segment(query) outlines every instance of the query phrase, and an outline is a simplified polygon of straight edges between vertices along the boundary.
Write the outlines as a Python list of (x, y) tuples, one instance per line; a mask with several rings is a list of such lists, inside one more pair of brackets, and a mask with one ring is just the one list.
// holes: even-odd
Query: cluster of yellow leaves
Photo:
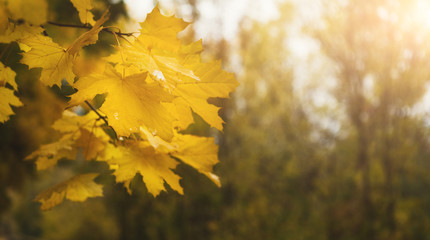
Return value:
[[(104, 157), (100, 158), (100, 161), (106, 161), (114, 172), (117, 182), (124, 182), (130, 193), (129, 183), (137, 173), (141, 174), (149, 192), (156, 196), (162, 191), (165, 190), (164, 181), (174, 190), (181, 194), (183, 190), (179, 183), (180, 177), (170, 170), (175, 168), (178, 163), (176, 158), (193, 167), (210, 178), (216, 184), (220, 187), (220, 182), (217, 176), (212, 173), (212, 168), (218, 161), (217, 155), (218, 151), (218, 147), (214, 143), (214, 138), (201, 137), (190, 135), (176, 134), (171, 143), (162, 142), (160, 145), (160, 139), (151, 141), (124, 141), (121, 146), (113, 147), (108, 148)], [(149, 138), (154, 137), (149, 134)]]
[[(101, 126), (100, 120), (97, 115), (91, 112), (83, 116), (79, 116), (70, 111), (65, 111), (62, 118), (53, 123), (53, 128), (62, 134), (58, 141), (44, 145), (27, 157), (27, 159), (36, 159), (37, 169), (42, 170), (54, 167), (61, 158), (74, 160), (80, 153), (87, 160), (95, 160), (106, 162), (112, 170), (117, 182), (123, 182), (131, 194), (130, 183), (137, 173), (141, 174), (149, 192), (156, 196), (165, 189), (164, 182), (168, 184), (171, 188), (181, 194), (183, 190), (179, 183), (180, 177), (172, 171), (178, 164), (178, 159), (194, 168), (211, 179), (216, 185), (220, 186), (220, 182), (217, 176), (212, 173), (212, 168), (218, 161), (218, 147), (214, 142), (214, 138), (201, 137), (176, 133), (170, 142), (165, 141), (159, 137), (155, 136), (143, 127), (139, 128), (141, 140), (129, 139), (113, 142)], [(36, 199), (40, 200), (43, 195), (42, 208), (47, 209), (56, 205), (61, 202), (59, 196), (65, 194), (56, 192), (55, 187), (40, 194)], [(65, 189), (69, 183), (64, 181), (61, 189)]]
[(110, 139), (99, 126), (97, 121), (98, 117), (97, 115), (91, 112), (84, 116), (79, 116), (70, 111), (64, 111), (63, 117), (55, 122), (52, 127), (56, 130), (61, 133), (61, 138), (55, 142), (43, 145), (37, 150), (27, 157), (26, 159), (32, 159), (36, 158), (37, 169), (40, 170), (51, 168), (57, 164), (58, 160), (64, 158), (71, 159), (75, 159), (81, 150), (84, 158), (89, 160), (94, 159), (105, 149), (105, 143)]
[[(108, 164), (117, 182), (122, 182), (131, 194), (130, 182), (139, 172), (149, 192), (155, 196), (165, 189), (165, 183), (182, 195), (183, 190), (179, 182), (180, 178), (173, 170), (180, 161), (191, 166), (220, 186), (219, 178), (212, 173), (213, 166), (218, 162), (218, 147), (212, 138), (194, 136), (178, 133), (193, 122), (192, 112), (198, 114), (213, 127), (222, 130), (223, 121), (218, 114), (219, 108), (207, 102), (209, 98), (227, 98), (238, 84), (233, 75), (223, 71), (219, 61), (203, 63), (200, 58), (200, 54), (203, 49), (201, 40), (186, 46), (177, 38), (177, 34), (188, 26), (186, 22), (173, 16), (169, 17), (163, 16), (157, 6), (141, 25), (140, 35), (136, 36), (122, 35), (117, 32), (110, 31), (118, 41), (117, 51), (110, 56), (86, 65), (98, 66), (90, 69), (81, 67), (87, 63), (80, 57), (80, 52), (83, 47), (97, 42), (99, 33), (104, 29), (103, 25), (108, 19), (107, 11), (98, 21), (93, 19), (91, 0), (70, 0), (78, 11), (82, 24), (92, 24), (91, 29), (83, 34), (65, 49), (53, 41), (50, 37), (42, 35), (42, 28), (30, 25), (46, 23), (46, 16), (34, 17), (30, 14), (26, 16), (24, 7), (19, 13), (12, 9), (22, 1), (14, 1), (5, 2), (0, 10), (5, 12), (6, 22), (0, 17), (0, 42), (17, 41), (23, 51), (21, 62), (32, 68), (42, 68), (40, 81), (47, 86), (60, 85), (65, 80), (78, 91), (70, 96), (69, 108), (84, 103), (93, 108), (88, 114), (81, 116), (66, 110), (61, 118), (54, 123), (53, 127), (61, 135), (58, 141), (43, 145), (26, 159), (36, 159), (37, 170), (42, 170), (54, 167), (60, 159), (76, 159), (79, 155), (88, 160), (102, 161)], [(48, 209), (62, 202), (64, 198), (74, 201), (82, 201), (88, 198), (102, 195), (101, 186), (94, 182), (95, 172), (77, 176), (37, 195), (36, 200), (42, 203), (42, 209)], [(97, 96), (105, 96), (104, 101), (99, 109), (94, 109), (89, 103)], [(13, 94), (7, 98), (11, 105), (19, 106), (20, 102)], [(17, 25), (9, 19), (23, 18), (26, 23)], [(9, 76), (3, 80), (16, 89)], [(0, 114), (10, 115), (11, 111), (0, 110)], [(0, 78), (7, 72), (0, 68)]]
[(42, 71), (40, 81), (46, 85), (51, 86), (55, 84), (60, 85), (62, 80), (64, 79), (70, 83), (73, 83), (75, 75), (73, 72), (73, 64), (81, 48), (85, 46), (96, 43), (98, 39), (98, 34), (102, 29), (101, 25), (108, 19), (107, 12), (95, 23), (92, 29), (82, 35), (77, 39), (66, 49), (53, 42), (51, 38), (41, 35), (37, 35), (21, 39), (19, 42), (29, 47), (30, 50), (24, 53), (21, 62), (27, 65), (31, 68), (42, 68)]

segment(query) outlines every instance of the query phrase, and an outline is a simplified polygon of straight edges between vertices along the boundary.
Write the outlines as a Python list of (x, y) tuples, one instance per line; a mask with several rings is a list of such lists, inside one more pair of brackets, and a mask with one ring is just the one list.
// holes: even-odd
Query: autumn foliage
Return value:
[[(86, 160), (103, 162), (108, 165), (117, 182), (123, 183), (131, 194), (130, 183), (137, 173), (141, 175), (148, 191), (155, 196), (165, 189), (165, 183), (182, 195), (183, 191), (179, 181), (180, 177), (173, 170), (180, 161), (191, 166), (220, 186), (220, 180), (211, 170), (218, 161), (218, 148), (213, 138), (204, 137), (180, 133), (194, 121), (193, 113), (197, 114), (211, 126), (221, 131), (223, 122), (218, 113), (220, 108), (207, 102), (208, 98), (227, 98), (238, 84), (233, 75), (222, 70), (220, 61), (204, 63), (199, 56), (203, 49), (201, 40), (185, 46), (176, 36), (189, 24), (173, 16), (164, 16), (157, 7), (149, 14), (138, 33), (122, 33), (118, 27), (104, 26), (109, 17), (109, 10), (96, 20), (91, 12), (93, 1), (71, 0), (78, 13), (83, 28), (89, 29), (66, 47), (57, 43), (43, 30), (48, 21), (45, 11), (46, 1), (0, 1), (0, 43), (17, 42), (21, 50), (21, 62), (30, 68), (41, 68), (40, 82), (49, 87), (69, 85), (75, 89), (62, 116), (52, 126), (59, 134), (57, 141), (43, 145), (26, 158), (35, 161), (38, 171), (55, 167), (60, 159), (74, 160), (80, 152)], [(49, 209), (59, 204), (65, 199), (80, 201), (103, 195), (102, 185), (93, 181), (99, 174), (85, 172), (58, 184), (36, 196), (36, 200), (42, 203), (41, 209)], [(15, 72), (0, 62), (0, 122), (6, 122), (13, 113), (11, 106), (24, 107), (17, 95), (18, 86), (15, 81)], [(101, 31), (112, 35), (116, 40), (116, 51), (109, 56), (97, 59), (85, 58), (83, 47), (97, 43)], [(79, 105), (87, 107), (90, 111), (83, 113), (76, 110)], [(103, 103), (97, 108), (93, 102), (96, 97)], [(38, 4), (38, 14), (34, 14), (33, 4)]]

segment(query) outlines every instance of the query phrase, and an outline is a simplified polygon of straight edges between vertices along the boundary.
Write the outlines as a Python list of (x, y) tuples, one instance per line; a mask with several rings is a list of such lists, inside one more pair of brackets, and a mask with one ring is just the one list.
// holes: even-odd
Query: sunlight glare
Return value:
[(420, 24), (427, 29), (430, 29), (430, 1), (426, 0), (418, 0), (413, 3), (416, 3), (412, 7), (411, 17), (419, 24)]

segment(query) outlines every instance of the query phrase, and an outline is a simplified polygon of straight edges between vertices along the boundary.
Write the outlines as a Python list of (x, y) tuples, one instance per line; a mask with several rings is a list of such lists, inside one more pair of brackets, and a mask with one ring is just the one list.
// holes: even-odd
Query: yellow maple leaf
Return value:
[(71, 0), (71, 1), (74, 6), (78, 11), (80, 20), (83, 24), (87, 24), (88, 23), (92, 25), (94, 25), (95, 24), (94, 17), (90, 10), (94, 8), (93, 7), (92, 4), (93, 0)]
[(36, 196), (35, 201), (42, 203), (41, 208), (43, 210), (48, 210), (63, 202), (64, 198), (72, 201), (76, 201), (83, 202), (88, 198), (93, 197), (103, 196), (103, 192), (102, 185), (95, 183), (94, 179), (99, 175), (95, 173), (88, 173), (79, 175), (78, 175), (66, 181), (56, 185), (48, 189)]
[(177, 120), (176, 124), (180, 129), (184, 129), (193, 121), (191, 109), (200, 116), (213, 127), (221, 131), (223, 127), (223, 120), (218, 116), (219, 107), (208, 103), (208, 98), (227, 98), (232, 91), (239, 85), (233, 74), (223, 71), (220, 60), (208, 63), (202, 63), (199, 55), (202, 50), (202, 42), (198, 41), (188, 45), (183, 45), (175, 36), (187, 26), (186, 22), (172, 16), (168, 17), (162, 15), (157, 7), (147, 16), (145, 22), (141, 23), (141, 33), (135, 41), (131, 42), (125, 42), (119, 48), (119, 52), (107, 58), (107, 61), (118, 63), (127, 69), (135, 67), (141, 71), (145, 71), (149, 72), (152, 79), (160, 84), (170, 91), (173, 95), (177, 97), (172, 104), (165, 105)]
[(30, 25), (26, 23), (18, 25), (17, 25), (13, 23), (8, 23), (7, 27), (3, 33), (0, 33), (0, 43), (8, 43), (22, 39), (33, 36), (37, 35), (43, 32), (43, 28), (36, 26), (30, 26)]
[(30, 47), (31, 50), (22, 54), (23, 56), (20, 62), (27, 65), (31, 68), (36, 68), (41, 67), (42, 69), (40, 80), (43, 84), (50, 86), (56, 84), (61, 86), (61, 82), (63, 79), (72, 84), (75, 76), (72, 70), (74, 60), (76, 56), (67, 53), (65, 49), (60, 46), (47, 36), (38, 35), (36, 36), (23, 39), (20, 42)]
[(105, 61), (100, 60), (95, 57), (90, 57), (85, 56), (77, 58), (74, 62), (73, 67), (73, 71), (77, 77), (85, 77), (89, 75), (94, 72), (103, 73), (105, 66)]
[[(89, 160), (91, 159), (95, 159), (99, 154), (103, 152), (106, 146), (106, 141), (98, 137), (92, 132), (86, 129), (85, 129), (80, 128), (80, 136), (75, 143), (75, 146), (84, 150), (83, 151), (82, 153), (85, 159)], [(100, 130), (102, 129), (98, 128), (96, 129)]]
[(228, 98), (230, 93), (239, 85), (233, 74), (226, 72), (222, 69), (221, 62), (217, 61), (208, 63), (200, 63), (198, 55), (186, 58), (184, 65), (190, 68), (200, 77), (200, 81), (192, 82), (181, 82), (177, 83), (176, 87), (173, 91), (173, 94), (183, 99), (185, 101), (178, 102), (178, 106), (183, 105), (191, 107), (193, 111), (202, 117), (207, 123), (221, 131), (223, 120), (219, 117), (218, 112), (219, 108), (207, 102), (208, 98)]
[(185, 100), (181, 98), (175, 98), (172, 103), (165, 103), (164, 105), (175, 118), (176, 122), (174, 123), (176, 128), (181, 129), (185, 129), (191, 124), (194, 122), (194, 118), (191, 109)]
[(77, 54), (80, 49), (85, 46), (96, 43), (98, 39), (98, 34), (103, 28), (101, 27), (103, 23), (104, 23), (108, 20), (109, 16), (109, 12), (107, 9), (98, 21), (97, 21), (91, 29), (83, 34), (72, 43), (66, 51), (70, 54), (73, 55)]
[(141, 137), (149, 143), (153, 148), (158, 149), (156, 150), (163, 149), (165, 153), (175, 149), (175, 146), (174, 146), (168, 142), (157, 136), (155, 136), (147, 129), (143, 127), (140, 127), (140, 132), (142, 133)]
[(218, 157), (218, 146), (214, 142), (214, 138), (202, 137), (190, 135), (177, 134), (172, 142), (177, 145), (177, 149), (171, 153), (173, 156), (180, 159), (185, 163), (189, 165), (208, 177), (210, 179), (218, 186), (220, 187), (221, 185), (219, 177), (212, 173), (213, 169), (213, 166), (219, 162)]
[(0, 108), (0, 123), (2, 123), (8, 120), (10, 116), (10, 115), (15, 114), (10, 106), (10, 105), (15, 106), (22, 106), (22, 104), (18, 98), (14, 95), (14, 91), (10, 89), (4, 87), (0, 87), (0, 103), (1, 101)]
[[(13, 111), (10, 105), (18, 107), (23, 105), (19, 98), (14, 95), (14, 90), (17, 90), (17, 85), (15, 81), (15, 77), (16, 73), (8, 67), (5, 67), (0, 61), (0, 119), (0, 123), (7, 121), (11, 115), (15, 113)], [(8, 82), (13, 88), (13, 90), (5, 87)]]
[[(153, 79), (159, 82), (166, 88), (173, 89), (177, 82), (185, 81), (186, 77), (198, 81), (199, 77), (194, 74), (193, 71), (186, 67), (182, 63), (182, 57), (180, 54), (181, 44), (176, 35), (185, 28), (189, 24), (182, 20), (173, 16), (169, 17), (163, 16), (157, 6), (151, 13), (147, 15), (146, 21), (140, 24), (142, 28), (139, 37), (133, 42), (126, 41), (118, 49), (121, 53), (117, 53), (106, 59), (109, 61), (126, 65), (123, 67), (128, 67), (130, 63), (134, 65), (142, 71), (149, 72)], [(123, 55), (125, 63), (122, 57), (119, 56)]]
[(148, 14), (144, 22), (140, 23), (141, 28), (140, 32), (142, 37), (146, 40), (150, 39), (152, 46), (156, 46), (168, 50), (176, 50), (180, 44), (180, 42), (177, 37), (177, 34), (185, 29), (189, 24), (181, 19), (174, 16), (166, 16), (162, 15), (158, 6), (157, 5), (152, 12)]
[(39, 149), (35, 151), (24, 159), (28, 160), (36, 158), (36, 165), (38, 171), (50, 168), (56, 165), (59, 160), (63, 158), (74, 159), (77, 153), (77, 149), (73, 149), (73, 144), (78, 136), (68, 133), (70, 134), (64, 134), (59, 140), (52, 143), (41, 145)]
[(183, 195), (183, 190), (179, 183), (180, 177), (171, 170), (175, 168), (178, 162), (171, 158), (165, 153), (157, 152), (152, 146), (140, 141), (127, 141), (124, 146), (115, 147), (111, 145), (106, 151), (106, 156), (102, 160), (108, 163), (114, 171), (113, 175), (116, 175), (116, 181), (125, 183), (127, 188), (130, 182), (138, 172), (141, 174), (144, 182), (149, 192), (155, 196), (157, 196), (160, 192), (165, 190), (164, 184), (165, 182), (174, 190)]
[(172, 171), (178, 163), (172, 157), (180, 160), (205, 175), (219, 187), (221, 184), (219, 178), (212, 171), (214, 165), (218, 163), (218, 147), (214, 142), (213, 138), (200, 137), (191, 135), (176, 134), (171, 143), (163, 142), (163, 140), (153, 136), (146, 129), (141, 129), (144, 135), (142, 140), (138, 140), (134, 141), (130, 140), (122, 141), (120, 146), (107, 145), (105, 155), (97, 160), (107, 162), (114, 173), (117, 182), (124, 183), (129, 192), (129, 183), (137, 173), (141, 174), (149, 192), (155, 196), (165, 189), (164, 181), (173, 189), (183, 195), (183, 190), (179, 183), (180, 178)]
[(94, 44), (98, 38), (98, 34), (102, 29), (101, 25), (107, 20), (107, 10), (104, 15), (98, 20), (92, 29), (82, 35), (76, 40), (73, 43), (69, 48), (65, 49), (54, 42), (49, 37), (38, 35), (22, 39), (20, 42), (31, 48), (31, 50), (23, 53), (22, 63), (27, 64), (31, 68), (36, 68), (41, 67), (42, 69), (40, 80), (46, 85), (51, 86), (55, 84), (60, 85), (63, 79), (72, 84), (75, 76), (73, 72), (73, 63), (77, 56), (79, 50), (83, 47), (90, 44)]
[(15, 79), (16, 74), (13, 70), (8, 67), (5, 67), (0, 61), (0, 86), (5, 86), (6, 84), (6, 83), (11, 85), (12, 86), (14, 90), (18, 90), (17, 85)]
[(79, 149), (81, 149), (86, 160), (92, 160), (104, 151), (105, 146), (109, 140), (109, 137), (105, 134), (103, 130), (96, 125), (98, 117), (97, 115), (91, 112), (83, 116), (79, 116), (74, 113), (69, 111), (65, 111), (62, 118), (55, 122), (52, 127), (63, 134), (58, 141), (40, 146), (40, 148), (26, 157), (26, 160), (32, 159), (36, 159), (37, 170), (43, 170), (55, 166), (60, 159), (65, 158), (73, 160), (75, 159)]
[(103, 74), (95, 73), (79, 79), (73, 86), (79, 91), (71, 96), (70, 105), (76, 105), (82, 103), (86, 100), (90, 100), (98, 94), (107, 93), (106, 99), (100, 109), (107, 116), (109, 123), (119, 136), (124, 136), (128, 137), (131, 133), (138, 132), (141, 126), (144, 126), (152, 132), (164, 139), (171, 139), (173, 135), (173, 117), (160, 102), (171, 101), (171, 96), (161, 87), (157, 84), (153, 83), (146, 83), (147, 74), (136, 74), (129, 76), (123, 77), (108, 63)]
[(8, 2), (8, 8), (11, 13), (13, 19), (23, 19), (29, 23), (35, 25), (41, 25), (47, 21), (48, 5), (46, 0), (30, 0), (32, 1), (24, 0), (12, 0)]

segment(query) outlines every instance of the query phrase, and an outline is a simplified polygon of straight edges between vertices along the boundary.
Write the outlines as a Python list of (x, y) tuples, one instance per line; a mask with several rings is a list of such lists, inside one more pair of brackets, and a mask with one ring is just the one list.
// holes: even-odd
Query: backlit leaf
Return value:
[(14, 90), (18, 90), (17, 83), (16, 85), (15, 78), (16, 74), (13, 70), (8, 67), (5, 67), (0, 61), (0, 86), (5, 86), (6, 83), (10, 84), (13, 88)]
[(107, 11), (105, 13), (96, 23), (92, 29), (82, 35), (76, 40), (73, 43), (69, 48), (65, 49), (54, 42), (48, 37), (40, 35), (22, 39), (20, 42), (30, 47), (31, 50), (22, 54), (23, 56), (21, 62), (28, 65), (31, 68), (36, 68), (41, 67), (42, 71), (40, 79), (43, 84), (50, 86), (56, 84), (61, 86), (61, 82), (63, 79), (72, 84), (75, 76), (73, 72), (73, 63), (75, 60), (80, 49), (85, 46), (96, 42), (98, 38), (98, 33), (102, 30), (101, 26), (107, 19)]
[(50, 168), (56, 165), (59, 160), (63, 158), (74, 160), (80, 149), (82, 149), (82, 154), (86, 160), (92, 160), (104, 151), (105, 146), (109, 140), (109, 138), (101, 128), (97, 124), (98, 116), (93, 113), (88, 114), (83, 116), (79, 116), (74, 113), (69, 111), (65, 111), (62, 117), (53, 124), (54, 129), (62, 133), (61, 137), (58, 141), (40, 146), (40, 148), (25, 158), (28, 160), (31, 159), (36, 159), (37, 170), (42, 170)]
[(213, 166), (219, 162), (218, 157), (218, 146), (214, 142), (214, 138), (200, 137), (191, 135), (187, 135), (177, 134), (173, 142), (178, 146), (177, 150), (172, 153), (173, 156), (178, 158), (187, 164), (191, 166), (197, 170), (201, 173), (205, 175), (214, 182), (217, 186), (221, 186), (218, 176), (212, 173), (213, 169)]
[(76, 201), (83, 202), (88, 198), (93, 197), (103, 196), (103, 192), (102, 185), (98, 184), (93, 181), (97, 176), (99, 174), (93, 173), (84, 174), (78, 175), (66, 181), (52, 187), (36, 196), (35, 201), (42, 203), (41, 208), (43, 210), (48, 210), (63, 202), (64, 198), (72, 201)]
[(113, 146), (106, 150), (106, 157), (103, 159), (114, 169), (114, 173), (117, 182), (129, 183), (137, 173), (141, 174), (144, 182), (149, 192), (155, 196), (165, 189), (164, 184), (165, 182), (174, 190), (183, 195), (183, 190), (179, 183), (180, 177), (171, 170), (175, 168), (178, 162), (171, 158), (166, 154), (157, 152), (153, 147), (148, 145), (143, 142), (138, 142), (132, 141), (130, 142), (126, 142), (124, 146), (113, 147)]
[(191, 68), (200, 78), (200, 80), (193, 83), (188, 82), (178, 83), (172, 94), (174, 94), (185, 100), (180, 103), (190, 107), (207, 122), (213, 127), (217, 128), (218, 130), (222, 130), (222, 126), (223, 120), (219, 117), (218, 112), (219, 108), (207, 102), (207, 99), (216, 97), (223, 98), (227, 98), (232, 91), (239, 85), (233, 74), (222, 71), (221, 62), (199, 63), (197, 57), (190, 57), (184, 63)]
[(70, 105), (80, 104), (86, 100), (90, 100), (98, 94), (107, 93), (106, 99), (100, 109), (108, 118), (109, 123), (114, 129), (119, 136), (128, 136), (134, 132), (139, 132), (140, 126), (144, 126), (153, 133), (165, 139), (171, 139), (173, 135), (173, 123), (174, 119), (171, 115), (160, 102), (171, 101), (172, 97), (161, 87), (157, 84), (153, 83), (146, 83), (147, 74), (137, 74), (125, 77), (121, 76), (113, 67), (107, 64), (104, 74), (95, 73), (80, 79), (74, 85), (79, 91), (72, 95)]
[(219, 107), (208, 103), (208, 98), (227, 98), (232, 91), (239, 85), (233, 74), (223, 71), (220, 60), (208, 63), (202, 63), (199, 55), (202, 50), (202, 42), (200, 41), (187, 45), (182, 45), (176, 36), (181, 31), (188, 25), (185, 22), (172, 16), (168, 17), (162, 15), (157, 7), (147, 16), (145, 22), (141, 23), (141, 33), (135, 41), (126, 41), (118, 48), (119, 52), (107, 58), (107, 60), (119, 64), (116, 66), (123, 66), (125, 73), (129, 69), (139, 69), (144, 72), (148, 72), (153, 80), (163, 86), (176, 97), (173, 104), (167, 104), (166, 106), (177, 119), (176, 125), (184, 129), (193, 121), (191, 113), (191, 109), (200, 116), (213, 127), (222, 130), (222, 126), (223, 120), (218, 116)]
[(75, 76), (72, 70), (74, 58), (77, 57), (67, 53), (66, 50), (53, 41), (48, 37), (40, 35), (24, 39), (20, 41), (31, 48), (31, 50), (22, 54), (23, 56), (21, 62), (29, 66), (29, 68), (37, 68), (41, 67), (42, 69), (40, 80), (43, 84), (50, 86), (55, 85), (53, 84), (61, 85), (61, 81), (64, 79), (70, 83), (72, 83)]
[(22, 106), (22, 104), (20, 100), (14, 95), (14, 91), (10, 89), (4, 87), (0, 87), (0, 103), (1, 101), (0, 108), (0, 123), (2, 123), (8, 120), (10, 115), (15, 114), (10, 106), (10, 105), (15, 106)]
[(90, 10), (94, 7), (92, 5), (93, 0), (71, 0), (71, 1), (74, 6), (78, 11), (80, 20), (83, 24), (85, 24), (90, 23), (88, 24), (94, 25), (95, 24), (94, 17)]
[(192, 70), (186, 67), (182, 63), (182, 57), (179, 53), (181, 44), (176, 35), (185, 28), (189, 24), (182, 20), (174, 17), (166, 17), (161, 14), (157, 7), (147, 16), (146, 22), (141, 23), (141, 33), (135, 41), (131, 42), (125, 41), (119, 49), (124, 57), (125, 63), (122, 60), (119, 52), (106, 60), (121, 64), (125, 64), (125, 68), (129, 64), (133, 64), (142, 71), (149, 72), (153, 79), (159, 82), (165, 87), (169, 89), (173, 89), (177, 82), (185, 81), (186, 77), (196, 80), (200, 78), (194, 74)]
[(35, 26), (30, 26), (30, 25), (26, 23), (18, 25), (16, 25), (13, 23), (8, 23), (7, 27), (3, 33), (0, 33), (0, 43), (8, 43), (22, 39), (33, 36), (37, 35), (43, 32), (43, 28)]

